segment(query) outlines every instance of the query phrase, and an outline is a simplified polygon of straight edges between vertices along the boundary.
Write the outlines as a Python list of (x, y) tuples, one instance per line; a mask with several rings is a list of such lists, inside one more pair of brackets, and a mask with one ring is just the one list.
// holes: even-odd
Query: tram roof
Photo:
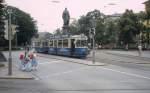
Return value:
[(87, 39), (87, 36), (83, 35), (85, 34), (75, 35), (70, 35), (66, 34), (68, 35), (52, 35), (48, 38), (51, 39), (67, 39), (71, 38), (72, 39), (77, 39), (75, 38), (82, 39), (80, 38), (84, 39)]

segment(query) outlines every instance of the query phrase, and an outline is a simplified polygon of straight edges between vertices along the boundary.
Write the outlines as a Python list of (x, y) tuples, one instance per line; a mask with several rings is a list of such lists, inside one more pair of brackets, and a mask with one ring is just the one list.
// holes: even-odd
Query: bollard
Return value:
[(138, 47), (139, 51), (139, 55), (141, 58), (142, 54), (142, 46), (140, 45)]

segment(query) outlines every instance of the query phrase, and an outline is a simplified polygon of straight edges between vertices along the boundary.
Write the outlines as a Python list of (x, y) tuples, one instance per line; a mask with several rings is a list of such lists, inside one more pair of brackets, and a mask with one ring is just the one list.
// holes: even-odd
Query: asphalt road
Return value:
[[(145, 65), (138, 64), (135, 62), (143, 62), (143, 61), (132, 58), (123, 57), (111, 55), (104, 53), (100, 51), (97, 51), (96, 57), (96, 61), (99, 62), (107, 63), (107, 65), (103, 66), (89, 66), (70, 62), (68, 57), (68, 61), (64, 61), (62, 57), (57, 56), (57, 57), (49, 55), (38, 56), (38, 60), (39, 64), (38, 69), (37, 71), (28, 72), (33, 74), (36, 78), (36, 80), (0, 80), (0, 93), (150, 93), (150, 71), (149, 66)], [(18, 52), (14, 52), (13, 57), (13, 59), (16, 63), (18, 60)], [(85, 59), (90, 61), (90, 56), (89, 54), (89, 59)]]
[[(146, 71), (150, 71), (150, 58), (145, 58), (136, 56), (132, 56), (130, 55), (134, 55), (132, 54), (136, 52), (130, 52), (124, 53), (124, 51), (120, 51), (120, 53), (118, 53), (119, 51), (114, 52), (116, 51), (114, 51), (110, 52), (112, 51), (102, 50), (97, 50), (95, 56), (95, 60), (98, 62), (100, 62), (109, 64), (122, 67), (125, 68), (129, 68), (134, 69), (132, 68), (139, 70), (139, 69), (142, 70)], [(90, 55), (89, 54), (86, 60), (92, 60), (92, 51)], [(127, 54), (127, 53), (132, 53), (128, 55)], [(145, 56), (148, 56), (148, 52), (147, 55)], [(149, 55), (150, 57), (150, 52)], [(126, 55), (123, 55), (124, 54)]]

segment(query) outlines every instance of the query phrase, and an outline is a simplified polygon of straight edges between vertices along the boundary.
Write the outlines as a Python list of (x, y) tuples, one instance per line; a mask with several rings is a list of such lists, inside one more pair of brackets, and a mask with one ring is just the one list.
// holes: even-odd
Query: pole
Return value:
[(9, 41), (9, 56), (8, 69), (8, 75), (12, 75), (12, 61), (11, 48), (11, 33), (12, 35), (11, 28), (11, 10), (7, 11), (9, 12), (9, 23), (8, 27), (9, 33), (8, 31), (9, 35), (8, 33)]
[(18, 46), (17, 42), (18, 44), (17, 39), (17, 30), (16, 33), (16, 50), (17, 48), (17, 44)]
[(139, 36), (139, 43), (138, 47), (139, 51), (139, 55), (141, 58), (142, 54), (142, 45), (141, 34)]
[(94, 34), (93, 37), (93, 64), (95, 64), (95, 43)]
[(92, 32), (93, 44), (93, 64), (95, 64), (95, 37), (94, 39), (95, 35), (95, 28), (93, 28)]

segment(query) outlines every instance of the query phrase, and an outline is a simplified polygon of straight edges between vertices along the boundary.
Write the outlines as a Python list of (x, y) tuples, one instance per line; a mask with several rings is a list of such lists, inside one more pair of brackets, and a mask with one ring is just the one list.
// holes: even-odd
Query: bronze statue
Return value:
[(69, 26), (69, 22), (70, 18), (69, 12), (66, 7), (65, 10), (64, 10), (62, 15), (63, 21), (63, 25), (64, 27)]

